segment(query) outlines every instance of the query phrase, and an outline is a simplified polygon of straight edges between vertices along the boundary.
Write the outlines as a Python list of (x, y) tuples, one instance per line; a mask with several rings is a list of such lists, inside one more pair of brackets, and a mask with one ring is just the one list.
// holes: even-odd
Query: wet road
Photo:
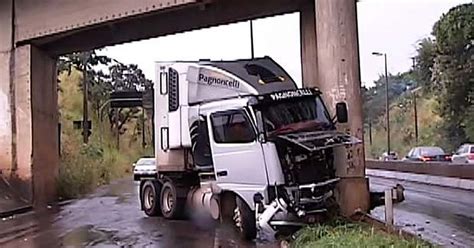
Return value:
[[(0, 220), (0, 247), (82, 247), (86, 246), (107, 247), (265, 247), (280, 247), (276, 242), (244, 243), (237, 237), (232, 228), (221, 225), (196, 223), (187, 220), (179, 221), (168, 221), (158, 217), (147, 217), (139, 210), (138, 193), (138, 186), (128, 178), (100, 188), (93, 194), (57, 209), (52, 208), (43, 213), (30, 214)], [(429, 240), (445, 246), (458, 247), (471, 247), (474, 243), (474, 192), (412, 183), (402, 182), (405, 187), (406, 201), (395, 206), (395, 218), (396, 224)], [(380, 190), (393, 186), (396, 181), (378, 178), (371, 178), (371, 188)], [(379, 207), (372, 212), (376, 217), (383, 218), (383, 207)], [(8, 228), (16, 227), (9, 233)]]
[[(394, 206), (394, 214), (395, 224), (411, 232), (419, 235), (423, 238), (446, 247), (474, 247), (474, 192), (470, 191), (415, 183), (407, 182), (400, 182), (390, 179), (377, 178), (371, 177), (370, 182), (371, 189), (383, 190), (391, 187), (398, 183), (402, 184), (405, 188), (405, 201)], [(384, 219), (384, 207), (379, 207), (372, 211), (373, 215), (381, 219)]]
[(20, 217), (0, 221), (0, 234), (3, 227), (12, 226), (22, 227), (21, 230), (13, 240), (0, 237), (0, 247), (82, 247), (86, 246), (109, 247), (184, 247), (188, 248), (197, 247), (279, 247), (276, 243), (269, 242), (249, 243), (244, 243), (236, 236), (231, 227), (221, 225), (217, 226), (209, 223), (205, 225), (188, 221), (168, 221), (158, 217), (146, 217), (139, 208), (138, 193), (138, 186), (129, 179), (117, 181), (110, 185), (102, 187), (95, 193), (83, 199), (76, 201), (57, 210), (51, 209), (46, 213)]
[(0, 213), (3, 213), (15, 209), (29, 205), (28, 202), (18, 197), (11, 189), (12, 188), (5, 179), (0, 176)]

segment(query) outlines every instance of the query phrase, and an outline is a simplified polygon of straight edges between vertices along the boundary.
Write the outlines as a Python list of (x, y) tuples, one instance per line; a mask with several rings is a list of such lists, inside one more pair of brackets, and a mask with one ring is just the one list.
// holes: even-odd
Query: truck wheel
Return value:
[(142, 206), (144, 211), (146, 215), (151, 216), (157, 216), (161, 214), (160, 210), (160, 206), (159, 193), (161, 190), (160, 183), (149, 180), (146, 180), (148, 181), (144, 182), (141, 191), (141, 196)]
[(161, 212), (164, 217), (168, 219), (178, 219), (184, 217), (184, 211), (186, 200), (185, 198), (178, 197), (177, 190), (175, 186), (172, 182), (168, 181), (162, 185), (160, 200), (161, 198)]
[(241, 237), (246, 240), (252, 240), (256, 238), (257, 234), (256, 225), (255, 214), (249, 207), (244, 200), (238, 197), (236, 199), (236, 208), (234, 211), (234, 222)]

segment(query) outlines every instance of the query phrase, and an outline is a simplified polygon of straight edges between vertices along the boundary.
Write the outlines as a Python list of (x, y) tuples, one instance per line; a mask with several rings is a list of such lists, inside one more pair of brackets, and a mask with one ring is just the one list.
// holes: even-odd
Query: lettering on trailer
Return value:
[(310, 96), (314, 95), (314, 94), (313, 90), (309, 89), (299, 89), (297, 90), (287, 91), (283, 92), (279, 92), (270, 94), (271, 99), (274, 100), (281, 100), (290, 98), (306, 96)]
[(198, 80), (199, 83), (203, 83), (209, 85), (215, 85), (222, 86), (230, 88), (239, 89), (240, 85), (240, 84), (237, 80), (233, 79), (228, 79), (215, 77), (203, 74), (204, 73), (199, 73)]

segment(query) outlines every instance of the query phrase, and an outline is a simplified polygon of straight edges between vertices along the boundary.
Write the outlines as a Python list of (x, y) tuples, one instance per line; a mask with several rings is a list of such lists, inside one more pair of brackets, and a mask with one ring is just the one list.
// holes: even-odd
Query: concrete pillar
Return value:
[[(359, 63), (358, 36), (357, 23), (356, 0), (316, 0), (316, 24), (317, 52), (318, 56), (317, 65), (318, 82), (324, 98), (333, 114), (336, 102), (343, 101), (347, 103), (349, 114), (349, 124), (339, 125), (338, 129), (347, 131), (363, 141), (362, 105)], [(366, 212), (369, 207), (369, 196), (368, 183), (365, 177), (365, 166), (364, 149), (363, 143), (349, 149), (347, 153), (336, 151), (337, 161), (343, 161), (336, 164), (336, 174), (342, 178), (335, 193), (341, 208), (342, 214), (348, 216), (353, 214), (358, 208)]]
[(29, 195), (35, 206), (42, 206), (56, 199), (56, 181), (59, 163), (57, 130), (58, 124), (57, 90), (55, 59), (51, 58), (33, 45), (24, 45), (15, 49), (14, 80), (15, 89), (14, 93), (15, 105), (17, 157), (16, 165), (17, 169), (11, 178), (17, 189), (21, 191), (23, 195)]
[(34, 202), (35, 206), (42, 206), (47, 203), (56, 201), (56, 180), (58, 176), (59, 162), (59, 155), (58, 150), (59, 146), (58, 139), (58, 105), (56, 59), (51, 57), (47, 54), (34, 46), (30, 46), (31, 62), (30, 70), (31, 74), (30, 86), (31, 92), (31, 127), (32, 157), (31, 169), (32, 173), (33, 189)]
[(9, 178), (11, 173), (12, 165), (12, 116), (11, 107), (12, 99), (10, 94), (12, 85), (11, 74), (11, 67), (10, 67), (12, 56), (12, 37), (13, 39), (12, 24), (13, 19), (12, 16), (12, 0), (6, 0), (4, 1), (0, 1), (0, 177)]
[(314, 0), (305, 2), (305, 6), (302, 6), (300, 13), (300, 29), (302, 73), (302, 81), (304, 87), (319, 87), (317, 75), (317, 47), (315, 15), (315, 11)]
[(19, 198), (33, 203), (37, 206), (41, 206), (48, 202), (55, 200), (56, 180), (59, 162), (58, 153), (57, 125), (58, 121), (56, 71), (55, 60), (32, 45), (24, 45), (17, 48), (13, 42), (14, 28), (13, 0), (0, 1), (0, 176), (10, 184)]

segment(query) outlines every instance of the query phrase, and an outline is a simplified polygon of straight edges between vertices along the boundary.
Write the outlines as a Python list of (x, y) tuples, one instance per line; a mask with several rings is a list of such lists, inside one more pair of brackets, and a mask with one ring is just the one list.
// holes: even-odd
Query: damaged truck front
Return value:
[(318, 221), (337, 213), (337, 204), (334, 197), (335, 184), (340, 180), (336, 177), (334, 148), (340, 149), (362, 142), (356, 138), (336, 130), (335, 122), (343, 123), (347, 121), (347, 106), (343, 103), (338, 103), (336, 117), (331, 117), (321, 97), (321, 92), (316, 89), (303, 89), (293, 92), (279, 92), (257, 97), (257, 102), (254, 107), (260, 143), (272, 143), (278, 157), (280, 178), (274, 182), (269, 181), (267, 204), (257, 195), (254, 200), (257, 206), (257, 223), (258, 227), (268, 233), (273, 233), (281, 229), (291, 228)]
[(338, 180), (335, 171), (336, 149), (342, 149), (360, 142), (356, 138), (336, 130), (335, 123), (348, 122), (347, 106), (343, 103), (337, 103), (335, 117), (330, 115), (323, 101), (319, 90), (313, 88), (299, 89), (289, 75), (269, 57), (248, 60), (222, 61), (177, 62), (157, 64), (157, 77), (155, 87), (155, 152), (158, 173), (157, 178), (143, 179), (140, 184), (140, 198), (142, 210), (148, 215), (161, 215), (169, 219), (179, 218), (186, 213), (190, 216), (205, 212), (214, 219), (232, 223), (245, 239), (254, 239), (258, 233), (274, 234), (280, 230), (289, 229), (320, 220), (337, 211), (334, 190)]

